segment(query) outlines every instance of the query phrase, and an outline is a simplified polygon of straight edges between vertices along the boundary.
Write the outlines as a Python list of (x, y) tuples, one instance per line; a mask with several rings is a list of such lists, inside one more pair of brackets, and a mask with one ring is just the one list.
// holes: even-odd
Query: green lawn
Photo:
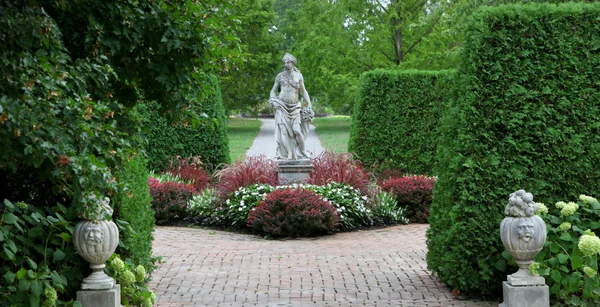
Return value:
[(260, 120), (243, 118), (228, 118), (228, 132), (230, 155), (232, 161), (238, 160), (242, 160), (245, 158), (245, 154), (252, 144), (259, 131), (261, 124)]
[(324, 149), (330, 152), (339, 153), (344, 153), (348, 151), (348, 143), (350, 130), (351, 120), (350, 116), (335, 116), (331, 117), (323, 117), (315, 118), (313, 122), (318, 136)]

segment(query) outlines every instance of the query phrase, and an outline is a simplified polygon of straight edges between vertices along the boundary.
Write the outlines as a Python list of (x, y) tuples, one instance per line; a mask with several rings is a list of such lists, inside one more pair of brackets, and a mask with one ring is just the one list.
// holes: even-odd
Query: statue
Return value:
[[(287, 53), (283, 57), (283, 62), (286, 69), (277, 75), (274, 85), (270, 93), (270, 97), (269, 102), (273, 107), (275, 111), (275, 139), (277, 143), (276, 159), (296, 160), (306, 158), (310, 156), (305, 147), (305, 141), (308, 135), (308, 128), (314, 116), (311, 103), (310, 98), (305, 88), (303, 77), (299, 70), (295, 67), (296, 61), (295, 57)], [(300, 93), (305, 101), (303, 105), (298, 98)], [(275, 94), (279, 89), (279, 95)]]

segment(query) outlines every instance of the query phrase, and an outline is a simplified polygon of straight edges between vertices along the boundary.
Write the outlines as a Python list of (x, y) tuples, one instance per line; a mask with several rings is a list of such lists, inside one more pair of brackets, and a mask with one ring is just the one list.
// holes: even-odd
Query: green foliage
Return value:
[(235, 191), (232, 196), (225, 201), (225, 203), (216, 208), (216, 213), (214, 222), (223, 225), (238, 227), (245, 227), (249, 211), (259, 205), (260, 201), (264, 200), (268, 193), (270, 193), (276, 189), (268, 184), (255, 184), (247, 187), (242, 187)]
[(340, 223), (339, 227), (343, 230), (348, 230), (366, 226), (370, 226), (373, 224), (371, 210), (367, 208), (368, 197), (361, 194), (360, 190), (348, 184), (344, 183), (331, 182), (331, 183), (324, 185), (320, 185), (304, 186), (308, 189), (315, 192), (334, 205), (337, 211), (340, 215)]
[(107, 262), (107, 274), (115, 279), (121, 286), (121, 303), (125, 306), (133, 306), (152, 307), (156, 300), (156, 297), (154, 293), (146, 287), (150, 279), (143, 265), (137, 265), (129, 259), (122, 261), (119, 254), (113, 254)]
[(216, 94), (207, 97), (199, 107), (194, 107), (190, 110), (199, 116), (204, 116), (205, 120), (195, 124), (189, 124), (185, 122), (174, 124), (160, 114), (158, 104), (153, 102), (139, 107), (140, 116), (146, 133), (147, 143), (145, 147), (148, 157), (148, 167), (152, 170), (162, 170), (168, 167), (169, 163), (173, 157), (178, 156), (186, 157), (193, 156), (199, 156), (205, 164), (214, 166), (230, 162), (227, 132), (227, 123), (216, 78), (211, 78), (210, 83), (217, 88)]
[(457, 72), (455, 98), (443, 121), (438, 154), (440, 161), (429, 222), (431, 226), (427, 233), (429, 251), (427, 257), (428, 266), (444, 282), (461, 292), (481, 295), (498, 294), (505, 274), (494, 267), (500, 259), (503, 248), (497, 233), (506, 199), (509, 194), (519, 189), (534, 191), (537, 198), (553, 202), (566, 197), (576, 197), (575, 190), (594, 195), (600, 190), (600, 121), (600, 93), (597, 83), (597, 69), (600, 65), (600, 25), (597, 21), (600, 16), (600, 5), (570, 4), (556, 6), (547, 4), (525, 6), (504, 6), (483, 9), (474, 14), (467, 33), (460, 68)]
[(591, 306), (600, 304), (600, 279), (598, 275), (598, 269), (600, 262), (600, 240), (596, 237), (597, 245), (593, 253), (587, 254), (581, 251), (583, 235), (593, 234), (596, 236), (600, 234), (600, 203), (595, 199), (585, 195), (581, 195), (577, 204), (577, 208), (572, 214), (570, 210), (564, 210), (565, 207), (576, 203), (567, 204), (560, 202), (553, 206), (548, 207), (548, 213), (539, 215), (546, 221), (548, 233), (545, 247), (536, 258), (536, 263), (532, 265), (534, 271), (545, 277), (553, 301), (576, 306)]
[(21, 306), (54, 306), (54, 301), (58, 304), (65, 303), (72, 305), (72, 300), (85, 273), (89, 271), (87, 262), (76, 254), (72, 241), (74, 212), (59, 204), (54, 207), (37, 208), (22, 202), (13, 203), (5, 199), (0, 206), (0, 242), (4, 248), (0, 255), (0, 305)]
[[(167, 111), (170, 118), (187, 118), (197, 123), (195, 113), (183, 111), (198, 105), (208, 94), (217, 95), (218, 89), (210, 76), (231, 66), (239, 60), (235, 30), (237, 26), (236, 3), (209, 0), (199, 3), (191, 1), (137, 1), (131, 0), (109, 1), (34, 1), (3, 1), (0, 5), (0, 71), (2, 78), (0, 85), (0, 145), (5, 149), (0, 156), (3, 182), (9, 181), (12, 188), (3, 190), (3, 198), (26, 201), (38, 205), (52, 205), (58, 200), (71, 204), (81, 210), (94, 204), (92, 194), (98, 199), (114, 194), (118, 187), (112, 171), (123, 165), (138, 148), (137, 134), (139, 125), (129, 112), (131, 107), (141, 101), (152, 100), (159, 101), (161, 110)], [(23, 175), (11, 176), (17, 173), (28, 173)]]
[(408, 224), (408, 220), (406, 217), (404, 208), (399, 207), (394, 196), (386, 192), (382, 192), (374, 198), (368, 206), (372, 209), (373, 221), (375, 225), (384, 225), (389, 226), (399, 224)]
[(349, 151), (355, 152), (365, 165), (377, 165), (381, 167), (399, 168), (408, 173), (419, 174), (433, 174), (432, 168), (437, 162), (435, 155), (439, 138), (440, 117), (445, 113), (452, 73), (448, 71), (433, 72), (419, 71), (392, 71), (376, 70), (361, 75), (350, 134)]
[(121, 169), (117, 175), (117, 180), (121, 186), (113, 203), (114, 214), (113, 218), (127, 221), (129, 227), (120, 229), (120, 238), (123, 243), (117, 251), (123, 258), (130, 258), (133, 262), (141, 264), (150, 272), (154, 269), (154, 261), (152, 255), (152, 246), (154, 226), (154, 213), (151, 207), (151, 203), (152, 199), (149, 192), (148, 181), (148, 174), (145, 161), (139, 156), (130, 161), (125, 167)]

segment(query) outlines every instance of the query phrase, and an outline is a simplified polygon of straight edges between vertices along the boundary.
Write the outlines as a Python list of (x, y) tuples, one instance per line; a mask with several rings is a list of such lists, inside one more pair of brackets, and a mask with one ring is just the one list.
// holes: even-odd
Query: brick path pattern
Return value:
[(175, 227), (155, 227), (154, 256), (162, 256), (163, 263), (154, 273), (149, 288), (156, 293), (158, 307), (191, 306), (409, 306), (494, 306), (498, 304), (479, 301), (461, 301), (453, 299), (450, 289), (429, 274), (425, 263), (426, 249), (425, 238), (426, 224), (412, 224), (372, 230), (340, 233), (323, 237), (279, 240), (267, 240), (258, 236), (206, 229)]

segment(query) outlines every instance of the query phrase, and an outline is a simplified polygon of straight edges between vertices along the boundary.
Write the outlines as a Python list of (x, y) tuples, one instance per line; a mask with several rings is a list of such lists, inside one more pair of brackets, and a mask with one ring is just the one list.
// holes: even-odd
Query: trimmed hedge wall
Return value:
[[(185, 126), (181, 123), (174, 126), (164, 117), (160, 115), (159, 106), (156, 102), (148, 103), (138, 108), (144, 125), (147, 142), (145, 149), (148, 156), (148, 169), (157, 171), (164, 170), (169, 164), (171, 157), (176, 156), (188, 157), (193, 156), (200, 156), (203, 162), (215, 168), (218, 164), (230, 162), (227, 129), (227, 119), (223, 105), (219, 85), (217, 79), (212, 77), (213, 86), (217, 88), (216, 95), (206, 97), (198, 108), (194, 110), (202, 119), (201, 124)], [(209, 118), (202, 118), (204, 114)]]
[(362, 74), (359, 80), (358, 90), (349, 143), (349, 151), (355, 152), (363, 163), (380, 167), (399, 168), (406, 172), (416, 174), (432, 174), (432, 167), (435, 163), (435, 156), (438, 136), (439, 118), (446, 108), (452, 71), (398, 71), (376, 70)]
[(556, 6), (549, 4), (517, 5), (484, 8), (474, 13), (466, 34), (461, 66), (457, 72), (456, 100), (452, 103), (442, 125), (438, 175), (429, 222), (427, 264), (444, 282), (463, 293), (482, 295), (500, 294), (503, 280), (509, 272), (500, 272), (503, 262), (499, 227), (509, 194), (521, 188), (533, 193), (536, 201), (552, 205), (558, 200), (576, 199), (579, 194), (600, 195), (600, 7), (596, 4), (570, 4)]
[(122, 219), (129, 223), (131, 230), (121, 231), (121, 241), (125, 244), (116, 251), (124, 258), (131, 258), (134, 263), (143, 265), (150, 273), (153, 269), (152, 246), (155, 217), (151, 205), (152, 199), (150, 195), (148, 184), (148, 178), (149, 174), (144, 160), (140, 157), (136, 157), (117, 174), (117, 180), (120, 186), (119, 191), (111, 205), (115, 210), (114, 219)]

